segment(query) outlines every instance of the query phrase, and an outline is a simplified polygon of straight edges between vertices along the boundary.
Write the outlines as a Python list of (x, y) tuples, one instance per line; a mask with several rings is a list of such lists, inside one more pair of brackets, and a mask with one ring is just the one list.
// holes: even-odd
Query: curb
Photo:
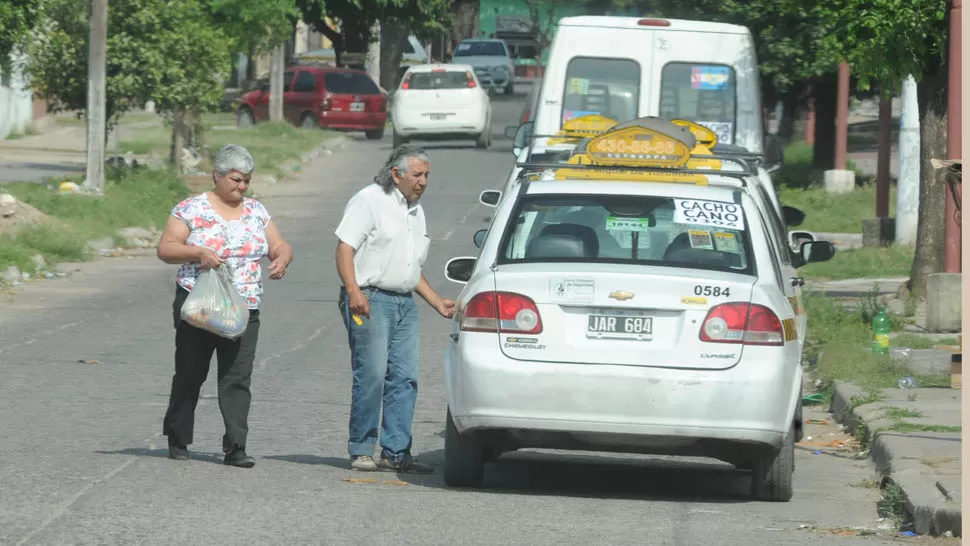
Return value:
[[(867, 428), (866, 439), (870, 446), (869, 456), (885, 482), (897, 485), (902, 491), (906, 509), (913, 521), (913, 528), (918, 534), (940, 536), (948, 532), (957, 537), (961, 536), (962, 526), (962, 515), (960, 506), (954, 506), (946, 504), (947, 498), (939, 488), (929, 483), (918, 469), (909, 469), (893, 462), (904, 460), (903, 456), (899, 455), (899, 441), (906, 435), (883, 432), (874, 436), (871, 430)], [(836, 420), (854, 433), (859, 426), (868, 424), (853, 408), (853, 397), (866, 395), (862, 389), (852, 384), (836, 381), (831, 407)]]
[(353, 140), (343, 134), (337, 134), (332, 138), (324, 142), (317, 147), (302, 155), (300, 159), (284, 163), (281, 168), (284, 173), (280, 178), (267, 174), (261, 175), (257, 175), (257, 182), (271, 185), (289, 179), (294, 176), (297, 172), (302, 171), (302, 166), (306, 165), (312, 162), (322, 155), (330, 155), (336, 150), (346, 147)]

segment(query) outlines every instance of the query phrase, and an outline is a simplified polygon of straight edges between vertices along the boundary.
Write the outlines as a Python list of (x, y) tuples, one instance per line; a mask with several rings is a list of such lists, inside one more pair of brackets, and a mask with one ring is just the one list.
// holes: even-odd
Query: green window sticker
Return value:
[(608, 216), (606, 220), (606, 229), (609, 231), (629, 231), (644, 232), (649, 229), (649, 219), (645, 218), (635, 218)]

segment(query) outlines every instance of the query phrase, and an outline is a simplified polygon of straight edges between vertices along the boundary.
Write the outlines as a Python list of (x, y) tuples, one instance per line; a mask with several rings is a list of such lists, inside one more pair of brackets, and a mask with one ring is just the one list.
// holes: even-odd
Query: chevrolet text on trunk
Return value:
[[(652, 117), (620, 124), (585, 142), (567, 162), (520, 165), (525, 171), (538, 173), (515, 185), (496, 208), (491, 229), (475, 234), (480, 256), (453, 258), (445, 265), (446, 278), (463, 285), (444, 362), (447, 404), (445, 482), (452, 486), (475, 486), (483, 482), (485, 463), (509, 451), (534, 448), (714, 457), (751, 471), (754, 498), (787, 502), (792, 496), (794, 444), (800, 434), (802, 346), (791, 298), (793, 284), (784, 272), (767, 221), (746, 185), (757, 173), (743, 158), (711, 154), (699, 145), (689, 128)], [(803, 244), (800, 250), (803, 262), (829, 260), (835, 251), (829, 242)]]

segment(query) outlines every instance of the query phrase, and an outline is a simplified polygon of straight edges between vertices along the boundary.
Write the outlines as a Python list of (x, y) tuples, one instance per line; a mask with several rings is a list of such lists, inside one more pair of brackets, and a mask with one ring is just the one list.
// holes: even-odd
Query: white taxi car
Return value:
[[(752, 471), (752, 495), (761, 500), (784, 501), (791, 499), (796, 427), (801, 404), (802, 349), (790, 299), (792, 287), (781, 268), (765, 218), (744, 185), (751, 172), (686, 168), (696, 142), (687, 129), (654, 118), (599, 135), (566, 165), (545, 165), (541, 179), (518, 183), (496, 209), (491, 230), (476, 235), (480, 256), (450, 259), (445, 268), (448, 279), (463, 284), (444, 366), (447, 403), (445, 482), (452, 486), (475, 486), (484, 479), (484, 463), (506, 451), (535, 448), (714, 457)], [(805, 262), (829, 260), (835, 251), (830, 242), (805, 243), (800, 250)]]
[(490, 100), (470, 65), (460, 64), (427, 64), (408, 68), (392, 98), (393, 143), (395, 147), (413, 138), (429, 140), (456, 139), (474, 139), (478, 148), (487, 148), (491, 143), (491, 123), (492, 113)]

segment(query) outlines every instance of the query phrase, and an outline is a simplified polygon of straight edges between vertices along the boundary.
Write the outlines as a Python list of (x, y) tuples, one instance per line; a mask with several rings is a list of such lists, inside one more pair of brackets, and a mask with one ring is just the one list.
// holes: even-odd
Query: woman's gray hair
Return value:
[(248, 150), (241, 145), (227, 144), (218, 151), (213, 161), (213, 166), (220, 176), (224, 176), (233, 171), (237, 171), (244, 175), (250, 175), (255, 169), (255, 163), (254, 159)]
[(374, 178), (374, 183), (378, 184), (383, 189), (385, 193), (389, 193), (396, 187), (392, 175), (392, 169), (397, 168), (400, 174), (406, 174), (409, 169), (409, 160), (412, 158), (426, 163), (430, 163), (429, 157), (424, 149), (413, 145), (404, 144), (393, 150), (390, 156)]

